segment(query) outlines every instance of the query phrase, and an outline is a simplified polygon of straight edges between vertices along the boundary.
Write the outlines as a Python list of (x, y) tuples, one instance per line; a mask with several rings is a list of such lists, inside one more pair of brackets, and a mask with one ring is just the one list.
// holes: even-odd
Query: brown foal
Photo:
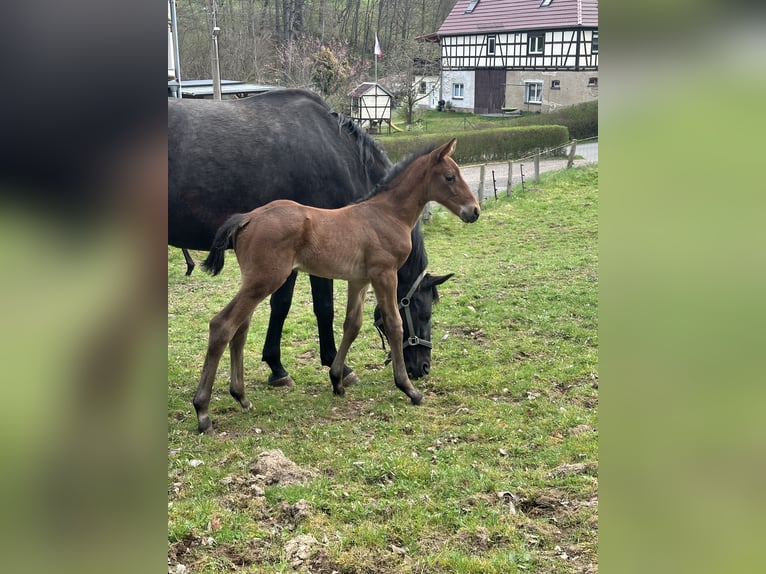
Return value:
[(361, 328), (364, 297), (371, 283), (380, 309), (390, 346), (395, 385), (415, 404), (421, 404), (422, 395), (411, 383), (404, 365), (401, 318), (397, 308), (397, 271), (409, 254), (411, 247), (410, 233), (427, 202), (436, 201), (468, 223), (476, 221), (480, 213), (479, 204), (451, 156), (457, 140), (453, 139), (440, 147), (409, 158), (394, 166), (372, 195), (364, 201), (333, 210), (309, 207), (287, 200), (277, 200), (245, 214), (235, 214), (219, 229), (210, 253), (202, 266), (215, 275), (222, 269), (225, 249), (233, 244), (242, 275), (241, 287), (230, 303), (210, 321), (208, 346), (200, 381), (193, 400), (197, 415), (199, 432), (213, 432), (208, 410), (216, 369), (227, 344), (230, 348), (231, 364), (230, 393), (246, 411), (252, 406), (245, 393), (243, 366), (243, 349), (253, 312), (259, 303), (281, 286), (294, 269), (330, 279), (342, 279), (348, 282), (347, 310), (343, 326), (343, 337), (336, 357), (329, 370), (334, 394), (344, 395), (343, 368), (347, 353)]

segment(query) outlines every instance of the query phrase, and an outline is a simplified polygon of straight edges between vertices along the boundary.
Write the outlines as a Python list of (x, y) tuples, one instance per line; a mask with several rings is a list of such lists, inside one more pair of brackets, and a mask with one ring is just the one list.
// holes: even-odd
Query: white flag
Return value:
[(382, 51), (378, 40), (377, 33), (375, 37), (375, 42), (374, 55), (378, 57), (378, 58), (382, 57)]

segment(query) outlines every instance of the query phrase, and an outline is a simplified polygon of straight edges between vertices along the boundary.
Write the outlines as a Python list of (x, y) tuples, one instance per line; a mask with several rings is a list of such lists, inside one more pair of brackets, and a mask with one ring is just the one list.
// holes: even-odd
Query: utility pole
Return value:
[(173, 96), (177, 98), (182, 98), (181, 81), (181, 71), (178, 36), (176, 9), (176, 0), (169, 0), (170, 19), (171, 31), (172, 54), (174, 65), (174, 77), (172, 80), (173, 85), (172, 86)]
[(213, 89), (213, 100), (221, 100), (221, 84), (219, 64), (218, 41), (218, 36), (221, 30), (217, 25), (217, 5), (216, 0), (211, 0), (210, 5), (212, 25), (211, 46), (212, 79)]

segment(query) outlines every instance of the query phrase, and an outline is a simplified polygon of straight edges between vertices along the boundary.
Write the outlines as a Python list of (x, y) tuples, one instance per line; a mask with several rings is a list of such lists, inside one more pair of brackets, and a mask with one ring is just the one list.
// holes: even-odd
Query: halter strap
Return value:
[[(408, 330), (410, 336), (404, 340), (403, 348), (420, 345), (429, 348), (433, 348), (433, 344), (429, 341), (416, 336), (414, 330), (414, 325), (410, 308), (410, 300), (419, 287), (427, 272), (425, 268), (418, 276), (405, 296), (399, 301), (398, 308), (399, 310), (403, 309)], [(384, 351), (386, 350), (384, 333), (381, 327), (383, 323), (382, 315), (374, 324), (379, 333)], [(384, 364), (386, 365), (391, 361), (390, 350)]]

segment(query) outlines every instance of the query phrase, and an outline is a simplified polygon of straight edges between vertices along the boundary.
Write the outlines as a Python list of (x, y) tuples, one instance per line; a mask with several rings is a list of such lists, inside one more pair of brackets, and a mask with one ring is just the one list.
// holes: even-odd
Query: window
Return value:
[(475, 9), (479, 2), (479, 0), (470, 0), (470, 1), (464, 13), (468, 14), (472, 13)]
[(525, 81), (525, 94), (524, 103), (529, 103), (542, 104), (542, 81)]
[(528, 54), (544, 54), (544, 43), (545, 37), (544, 33), (535, 33), (533, 34), (529, 34), (528, 39)]
[(495, 55), (496, 47), (496, 36), (492, 35), (487, 37), (487, 54), (490, 55)]
[(419, 85), (419, 93), (422, 94), (426, 94), (427, 90), (427, 85), (425, 81), (421, 81)]
[(552, 1), (553, 0), (542, 0), (539, 6), (540, 7), (545, 7), (550, 5)]
[(451, 97), (458, 99), (462, 99), (464, 96), (464, 84), (462, 83), (456, 83), (454, 84), (453, 85), (453, 96)]
[(598, 54), (599, 48), (599, 33), (598, 31), (594, 31), (592, 36), (591, 49), (592, 53), (594, 54)]
[(597, 87), (598, 85), (598, 78), (596, 77), (590, 77), (588, 81), (588, 87)]
[(556, 90), (560, 89), (560, 80), (554, 79), (551, 83), (551, 89)]

